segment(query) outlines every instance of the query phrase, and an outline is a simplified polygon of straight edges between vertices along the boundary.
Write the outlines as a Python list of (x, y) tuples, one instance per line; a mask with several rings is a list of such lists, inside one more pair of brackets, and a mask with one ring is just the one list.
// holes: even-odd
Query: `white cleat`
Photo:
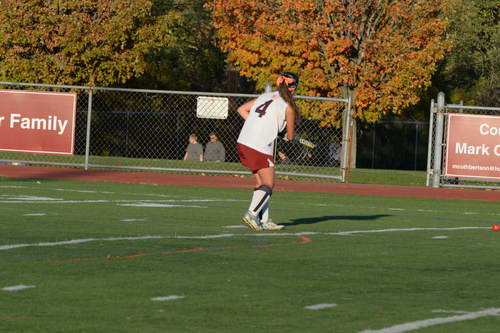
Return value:
[(280, 225), (275, 223), (270, 220), (266, 222), (261, 222), (262, 230), (280, 230), (284, 228), (285, 227), (284, 225)]
[(242, 218), (242, 220), (250, 229), (255, 230), (263, 230), (262, 226), (261, 228), (261, 223), (259, 218), (251, 212), (249, 211), (248, 210)]

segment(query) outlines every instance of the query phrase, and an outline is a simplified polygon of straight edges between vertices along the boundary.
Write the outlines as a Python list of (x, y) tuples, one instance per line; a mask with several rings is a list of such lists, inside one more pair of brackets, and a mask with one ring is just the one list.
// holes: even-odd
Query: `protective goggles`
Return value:
[(298, 78), (295, 74), (289, 72), (285, 72), (281, 74), (282, 81), (284, 81), (286, 85), (290, 88), (297, 88), (299, 83)]
[(288, 81), (285, 81), (285, 82), (289, 88), (296, 88), (298, 87), (298, 83), (299, 82), (295, 81), (289, 83)]

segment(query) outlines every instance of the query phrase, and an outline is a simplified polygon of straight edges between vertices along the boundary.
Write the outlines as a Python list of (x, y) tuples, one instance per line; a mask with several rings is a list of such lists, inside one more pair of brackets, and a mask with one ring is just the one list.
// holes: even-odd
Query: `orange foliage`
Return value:
[(146, 55), (165, 43), (163, 29), (159, 18), (152, 17), (153, 0), (68, 0), (64, 1), (22, 0), (1, 0), (0, 5), (0, 76), (3, 80), (42, 83), (100, 85), (110, 85), (124, 82), (143, 73), (146, 65)]
[[(236, 68), (244, 75), (256, 81), (261, 89), (267, 82), (274, 81), (271, 77), (284, 70), (295, 71), (302, 77), (299, 93), (314, 96), (340, 97), (340, 86), (347, 86), (356, 89), (355, 113), (357, 118), (372, 122), (376, 121), (388, 113), (398, 113), (419, 100), (419, 95), (431, 82), (431, 77), (436, 68), (436, 63), (442, 59), (451, 46), (443, 39), (447, 23), (439, 16), (446, 8), (447, 1), (419, 0), (276, 0), (266, 1), (244, 0), (208, 0), (208, 6), (212, 12), (213, 24), (219, 29), (220, 45)], [(338, 109), (326, 109), (302, 110), (308, 117), (321, 120), (325, 126), (338, 124)]]

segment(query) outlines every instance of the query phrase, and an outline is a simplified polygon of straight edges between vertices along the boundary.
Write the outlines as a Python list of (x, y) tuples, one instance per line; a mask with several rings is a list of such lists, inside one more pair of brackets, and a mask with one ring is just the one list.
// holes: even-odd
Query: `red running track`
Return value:
[[(142, 184), (173, 185), (203, 187), (251, 189), (255, 183), (250, 177), (187, 175), (151, 173), (147, 172), (131, 172), (107, 170), (88, 170), (69, 168), (22, 166), (8, 165), (0, 165), (0, 176), (10, 178), (51, 179), (108, 182), (135, 183)], [(279, 191), (331, 193), (414, 198), (430, 198), (487, 201), (494, 202), (500, 202), (500, 190), (485, 190), (454, 188), (434, 188), (414, 186), (371, 185), (299, 181), (277, 180), (275, 189)]]

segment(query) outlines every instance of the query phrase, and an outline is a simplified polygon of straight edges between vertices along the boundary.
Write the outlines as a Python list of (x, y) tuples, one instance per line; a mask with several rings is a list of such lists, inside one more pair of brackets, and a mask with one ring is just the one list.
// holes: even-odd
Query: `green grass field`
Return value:
[(14, 180), (0, 177), (0, 332), (376, 332), (395, 333), (417, 330), (421, 332), (498, 332), (500, 325), (500, 232), (491, 232), (491, 225), (500, 222), (499, 204), (490, 202), (395, 198), (370, 196), (275, 192), (270, 212), (274, 220), (288, 227), (280, 232), (253, 232), (243, 227), (240, 218), (247, 208), (250, 192), (243, 190), (59, 181)]

